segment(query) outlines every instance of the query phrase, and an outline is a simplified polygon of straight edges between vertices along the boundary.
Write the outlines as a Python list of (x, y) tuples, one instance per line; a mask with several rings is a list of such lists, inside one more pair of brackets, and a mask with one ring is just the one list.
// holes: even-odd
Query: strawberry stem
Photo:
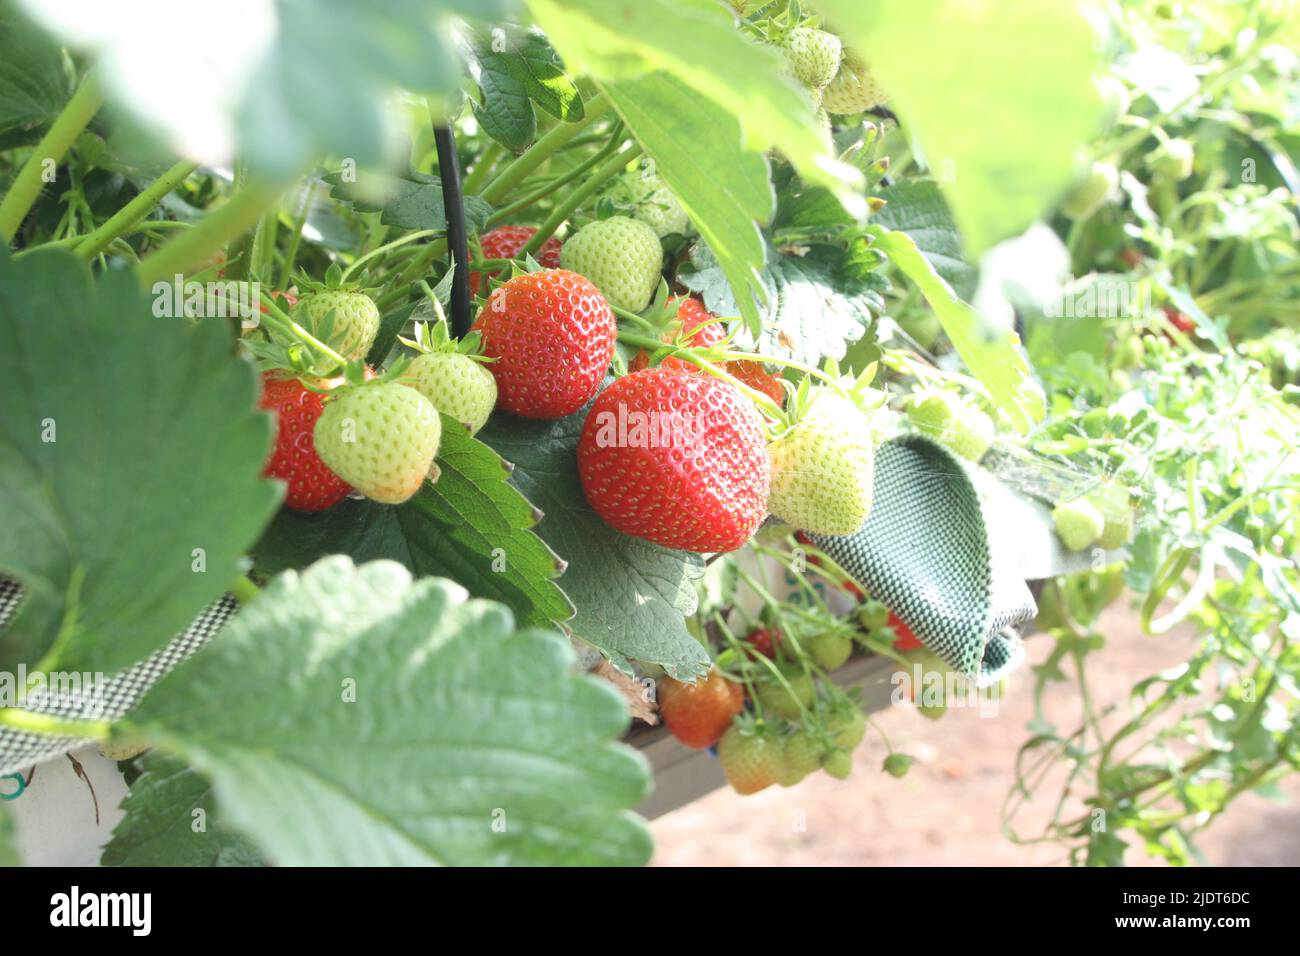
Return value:
[(437, 234), (434, 229), (413, 232), (393, 241), (380, 246), (353, 261), (343, 272), (340, 281), (345, 282), (348, 278), (361, 264), (383, 254), (392, 249), (400, 247), (408, 243)]
[(108, 720), (90, 721), (61, 718), (16, 707), (0, 708), (0, 725), (27, 733), (53, 737), (88, 738), (100, 742), (108, 740), (112, 725)]
[(583, 184), (568, 194), (556, 207), (520, 251), (520, 255), (535, 253), (565, 220), (584, 202), (601, 188), (607, 180), (617, 174), (634, 158), (642, 153), (642, 146), (633, 142), (597, 168)]
[(44, 172), (49, 161), (57, 165), (102, 105), (102, 94), (96, 77), (91, 73), (85, 77), (81, 85), (52, 124), (19, 171), (0, 204), (0, 237), (6, 244), (12, 241), (42, 189)]
[(561, 123), (535, 142), (527, 151), (514, 160), (483, 189), (481, 197), (494, 206), (553, 154), (575, 137), (592, 122), (606, 112), (611, 104), (599, 93), (584, 102), (584, 117), (575, 123)]
[(74, 250), (82, 259), (88, 261), (105, 249), (116, 238), (124, 234), (156, 207), (163, 198), (187, 178), (197, 167), (197, 163), (182, 161), (174, 165), (100, 226), (84, 237)]
[(486, 229), (503, 222), (581, 176), (608, 156), (617, 148), (622, 127), (622, 122), (615, 124), (614, 132), (609, 135), (609, 141), (605, 147), (598, 151), (568, 172), (544, 183), (538, 188), (527, 194), (515, 202), (493, 213), (486, 221)]
[(296, 337), (328, 359), (340, 366), (346, 366), (347, 360), (327, 345), (319, 340), (280, 309), (271, 295), (260, 290), (260, 300), (266, 311), (260, 316), (260, 322), (285, 335)]
[(247, 605), (260, 594), (260, 588), (249, 578), (245, 575), (240, 575), (228, 587), (229, 593), (242, 605)]
[(281, 190), (278, 185), (260, 182), (251, 184), (233, 195), (225, 204), (206, 216), (193, 228), (174, 238), (142, 261), (139, 272), (140, 281), (146, 285), (171, 279), (202, 264), (234, 237), (240, 236), (256, 224), (264, 212), (278, 200)]

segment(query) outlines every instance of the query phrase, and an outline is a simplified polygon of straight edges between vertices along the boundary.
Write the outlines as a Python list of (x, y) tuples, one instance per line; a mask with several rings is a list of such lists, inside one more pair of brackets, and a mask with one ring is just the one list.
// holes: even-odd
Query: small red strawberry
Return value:
[(660, 714), (666, 727), (680, 742), (689, 747), (708, 748), (717, 742), (743, 707), (744, 693), (740, 685), (729, 680), (714, 667), (707, 675), (690, 684), (666, 677), (659, 682), (657, 691)]
[[(697, 300), (685, 297), (674, 297), (668, 300), (667, 306), (677, 303), (676, 316), (659, 338), (665, 343), (705, 349), (716, 345), (726, 337), (726, 328)], [(686, 371), (703, 373), (698, 366), (671, 355), (664, 358), (658, 365), (662, 368), (674, 368)], [(639, 371), (649, 366), (650, 356), (643, 349), (633, 359), (629, 366), (630, 371)]]
[(323, 396), (306, 388), (297, 378), (267, 371), (263, 376), (263, 389), (259, 406), (274, 413), (276, 418), (276, 434), (274, 448), (262, 474), (286, 481), (285, 505), (294, 510), (316, 512), (330, 508), (347, 496), (351, 488), (322, 462), (316, 451), (313, 430), (324, 409)]
[(596, 399), (586, 417), (578, 447), (578, 465), (584, 492), (593, 509), (614, 529), (674, 549), (708, 553), (732, 551), (746, 543), (766, 515), (769, 470), (761, 419), (753, 404), (736, 388), (715, 378), (672, 369), (652, 368), (629, 374), (615, 382)]
[(726, 778), (736, 792), (742, 795), (753, 794), (778, 783), (786, 776), (783, 740), (760, 726), (748, 726), (737, 723), (732, 725), (724, 734), (718, 744), (720, 762)]
[(516, 276), (494, 290), (481, 309), (472, 328), (481, 333), (483, 354), (495, 361), (488, 367), (498, 385), (498, 406), (508, 412), (527, 418), (547, 419), (565, 417), (583, 407), (597, 391), (613, 358), (617, 328), (608, 303), (589, 279), (567, 270), (557, 269)]
[(894, 646), (897, 651), (906, 651), (924, 647), (907, 624), (900, 619), (893, 611), (889, 612), (888, 626), (892, 628), (897, 636)]
[[(537, 231), (535, 227), (515, 225), (502, 225), (484, 233), (479, 240), (483, 259), (515, 259), (523, 247)], [(532, 257), (544, 268), (553, 269), (560, 266), (561, 244), (555, 236), (550, 236)], [(485, 279), (479, 272), (473, 271), (468, 275), (471, 294), (477, 295)], [(487, 279), (493, 278), (500, 273), (487, 273)]]
[(759, 628), (748, 635), (743, 639), (749, 644), (760, 654), (770, 659), (775, 659), (777, 647), (781, 646), (781, 637), (779, 631), (774, 631), (767, 628)]
[(779, 406), (784, 406), (786, 394), (780, 378), (765, 371), (761, 363), (742, 360), (734, 360), (727, 363), (725, 367), (728, 372), (744, 384), (768, 396)]
[(1173, 326), (1180, 332), (1187, 334), (1193, 333), (1196, 327), (1193, 319), (1173, 306), (1166, 305), (1162, 307), (1166, 317)]

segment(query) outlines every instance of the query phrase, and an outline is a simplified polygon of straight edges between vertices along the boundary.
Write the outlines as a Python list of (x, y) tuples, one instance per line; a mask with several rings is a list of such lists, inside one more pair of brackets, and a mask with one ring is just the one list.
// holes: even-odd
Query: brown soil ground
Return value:
[[(1016, 845), (1001, 832), (1001, 810), (1012, 779), (1016, 752), (1029, 736), (1025, 726), (1032, 717), (1032, 681), (1027, 664), (1013, 679), (996, 717), (982, 717), (977, 709), (950, 709), (943, 719), (931, 722), (907, 707), (888, 708), (874, 718), (896, 747), (917, 760), (908, 776), (898, 781), (878, 771), (886, 750), (877, 736), (858, 749), (853, 777), (842, 782), (818, 773), (794, 789), (773, 788), (746, 798), (724, 788), (653, 822), (657, 865), (783, 865), (824, 866), (1061, 865), (1069, 862), (1058, 844)], [(1210, 865), (1300, 866), (1300, 776), (1282, 782), (1291, 802), (1283, 806), (1250, 793), (1240, 798), (1196, 840)], [(1113, 608), (1104, 619), (1108, 645), (1093, 657), (1088, 682), (1098, 708), (1114, 704), (1122, 720), (1129, 690), (1137, 680), (1186, 659), (1189, 636), (1177, 633), (1158, 638), (1143, 636), (1131, 611)], [(1070, 729), (1078, 724), (1079, 700), (1075, 684), (1055, 684), (1048, 690), (1044, 705), (1048, 718)], [(1023, 834), (1029, 835), (1059, 791), (1059, 776), (1024, 813)], [(1126, 859), (1130, 865), (1162, 865), (1140, 846), (1131, 846)], [(1030, 664), (1044, 659), (1052, 642), (1041, 636), (1029, 641)]]

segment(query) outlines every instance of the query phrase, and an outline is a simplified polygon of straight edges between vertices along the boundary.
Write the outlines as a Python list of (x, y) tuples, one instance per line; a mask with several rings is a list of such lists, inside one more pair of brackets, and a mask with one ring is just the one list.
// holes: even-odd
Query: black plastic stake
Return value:
[(434, 130), (447, 227), (447, 237), (455, 269), (451, 291), (451, 313), (449, 317), (452, 334), (458, 338), (465, 336), (469, 331), (471, 325), (467, 237), (460, 171), (453, 132), (448, 126), (437, 126)]

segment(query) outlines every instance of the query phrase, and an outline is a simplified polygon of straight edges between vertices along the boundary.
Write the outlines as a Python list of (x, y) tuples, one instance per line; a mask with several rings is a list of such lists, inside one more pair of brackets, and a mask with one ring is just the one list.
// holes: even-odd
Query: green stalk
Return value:
[(245, 575), (239, 575), (228, 588), (229, 593), (242, 605), (248, 604), (260, 594), (258, 586)]
[(62, 718), (14, 707), (0, 708), (0, 725), (24, 732), (46, 736), (81, 738), (88, 738), (102, 742), (108, 739), (112, 726), (110, 721), (88, 721)]
[(520, 198), (515, 202), (493, 213), (485, 222), (488, 228), (508, 219), (549, 195), (557, 189), (576, 179), (610, 155), (617, 147), (617, 138), (612, 136), (607, 146), (597, 152), (567, 173)]
[(281, 193), (279, 186), (262, 183), (251, 183), (228, 200), (224, 205), (207, 215), (192, 229), (171, 240), (142, 261), (139, 278), (147, 285), (182, 274), (200, 265), (218, 251), (231, 239), (242, 235), (255, 225), (264, 212), (277, 201)]
[(553, 154), (609, 109), (610, 105), (607, 99), (598, 93), (584, 104), (585, 112), (583, 119), (573, 123), (562, 123), (540, 138), (524, 153), (513, 161), (483, 189), (481, 196), (488, 202), (495, 205)]
[(575, 209), (598, 191), (606, 181), (622, 170), (631, 160), (642, 152), (640, 144), (632, 143), (603, 164), (579, 187), (567, 195), (556, 207), (520, 251), (520, 255), (535, 253)]
[(87, 75), (79, 88), (53, 123), (18, 173), (0, 205), (0, 237), (7, 243), (11, 242), (42, 189), (42, 171), (46, 160), (53, 160), (56, 166), (102, 105), (102, 94), (95, 75)]
[(279, 280), (275, 285), (278, 290), (285, 290), (290, 283), (302, 237), (303, 231), (313, 203), (316, 190), (316, 185), (313, 181), (305, 191), (301, 207), (295, 218), (289, 246), (286, 253)]
[(421, 230), (406, 235), (376, 248), (354, 260), (342, 273), (341, 280), (345, 281), (360, 265), (392, 249), (397, 248), (419, 239), (429, 237), (435, 234), (435, 230)]
[(163, 198), (187, 178), (197, 167), (197, 163), (183, 161), (174, 165), (100, 226), (84, 238), (74, 251), (87, 262), (110, 244), (113, 239), (125, 233), (155, 208)]
[(504, 147), (493, 140), (484, 151), (472, 168), (464, 178), (462, 184), (462, 189), (465, 196), (479, 193), (488, 177), (505, 152)]

